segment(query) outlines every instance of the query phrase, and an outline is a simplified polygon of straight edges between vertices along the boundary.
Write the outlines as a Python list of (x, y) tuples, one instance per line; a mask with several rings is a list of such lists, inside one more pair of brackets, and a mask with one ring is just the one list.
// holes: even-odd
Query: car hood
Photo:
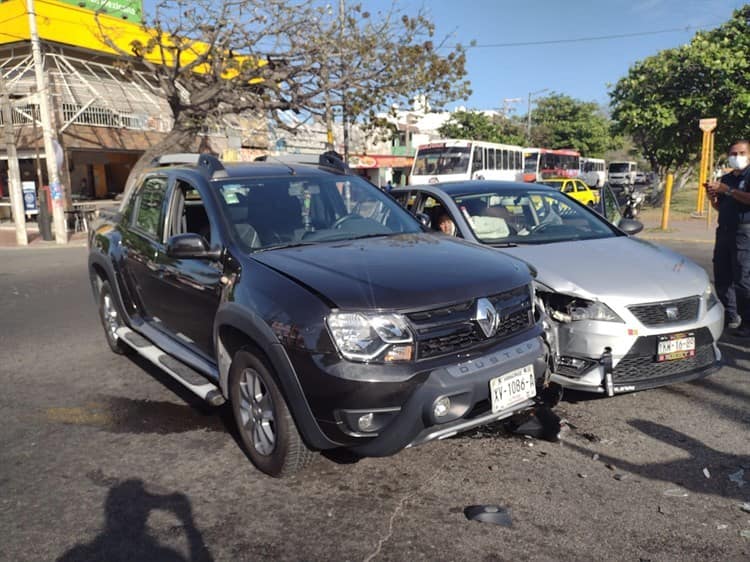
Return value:
[(702, 294), (709, 282), (705, 270), (689, 259), (667, 248), (636, 238), (622, 236), (613, 238), (521, 246), (513, 248), (503, 248), (503, 252), (521, 258), (536, 268), (538, 281), (555, 291), (601, 301), (613, 300), (629, 303), (662, 301)]
[(527, 267), (521, 262), (490, 249), (451, 238), (419, 233), (321, 244), (253, 253), (252, 258), (318, 293), (336, 307), (350, 309), (409, 309), (435, 306), (498, 293), (530, 282), (531, 278)]

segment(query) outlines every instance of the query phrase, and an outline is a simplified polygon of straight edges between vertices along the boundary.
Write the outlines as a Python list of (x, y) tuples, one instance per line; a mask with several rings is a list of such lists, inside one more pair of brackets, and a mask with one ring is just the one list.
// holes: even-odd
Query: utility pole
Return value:
[(503, 98), (502, 116), (507, 119), (509, 115), (512, 110), (512, 105), (521, 102), (523, 98)]
[(345, 75), (345, 65), (342, 47), (344, 37), (345, 15), (345, 0), (339, 0), (340, 35), (339, 42), (340, 69), (342, 80), (342, 118), (343, 132), (344, 154), (344, 161), (348, 163), (349, 157), (349, 121), (346, 96), (347, 84), (347, 79)]
[(28, 238), (25, 223), (25, 217), (21, 178), (12, 122), (12, 112), (9, 96), (4, 77), (0, 70), (0, 102), (4, 127), (6, 151), (8, 164), (8, 186), (12, 212), (16, 233), (16, 241), (19, 246), (28, 246)]
[(32, 52), (35, 71), (37, 90), (43, 134), (45, 154), (50, 190), (53, 206), (53, 220), (55, 232), (55, 239), (58, 244), (67, 244), (67, 231), (64, 213), (64, 189), (60, 181), (57, 158), (53, 141), (49, 95), (49, 89), (43, 65), (43, 61), (36, 22), (36, 15), (34, 5), (34, 0), (26, 0), (28, 13)]

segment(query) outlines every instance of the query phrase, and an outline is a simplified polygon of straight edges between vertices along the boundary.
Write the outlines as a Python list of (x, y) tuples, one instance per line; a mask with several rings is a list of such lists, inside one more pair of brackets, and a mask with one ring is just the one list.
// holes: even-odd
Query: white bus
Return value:
[(591, 187), (600, 188), (607, 182), (607, 168), (605, 159), (580, 157), (580, 170), (579, 177), (587, 184)]
[(416, 185), (474, 179), (521, 181), (523, 174), (523, 147), (472, 140), (443, 139), (418, 146), (409, 180), (409, 185)]

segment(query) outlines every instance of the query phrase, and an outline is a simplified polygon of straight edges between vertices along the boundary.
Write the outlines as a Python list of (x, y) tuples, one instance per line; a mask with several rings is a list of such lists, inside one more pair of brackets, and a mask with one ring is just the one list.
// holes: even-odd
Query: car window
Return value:
[(499, 243), (534, 244), (609, 237), (617, 235), (610, 225), (578, 202), (557, 191), (537, 191), (532, 188), (527, 190), (510, 190), (493, 193), (473, 193), (454, 197), (455, 202), (466, 218), (475, 236), (479, 241), (490, 244)]
[(164, 177), (151, 177), (146, 179), (137, 194), (134, 209), (133, 225), (143, 233), (153, 238), (160, 238), (162, 233), (162, 228), (164, 208), (164, 202), (167, 190), (167, 179)]
[(386, 236), (391, 234), (421, 232), (421, 226), (412, 216), (378, 188), (356, 176), (331, 176), (306, 177), (300, 176), (224, 180), (218, 184), (220, 198), (237, 240), (247, 248), (252, 250), (300, 244), (309, 244), (328, 241), (353, 239), (371, 236)]
[(195, 186), (185, 181), (178, 180), (174, 191), (169, 220), (167, 221), (168, 227), (167, 237), (178, 234), (191, 233), (200, 234), (210, 245), (211, 241), (211, 224), (200, 193)]

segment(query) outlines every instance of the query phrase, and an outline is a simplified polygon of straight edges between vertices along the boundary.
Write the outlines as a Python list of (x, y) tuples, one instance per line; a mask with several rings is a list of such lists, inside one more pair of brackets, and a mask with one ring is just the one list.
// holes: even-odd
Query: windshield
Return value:
[(629, 171), (629, 163), (612, 163), (609, 167), (609, 173), (623, 173)]
[(567, 241), (605, 238), (617, 236), (618, 232), (597, 214), (557, 191), (516, 189), (455, 196), (454, 199), (473, 231), (477, 239), (483, 243), (500, 245), (511, 244), (540, 244)]
[(366, 237), (421, 232), (421, 226), (413, 217), (379, 189), (356, 176), (331, 176), (304, 177), (298, 176), (228, 180), (218, 183), (219, 194), (226, 216), (236, 238), (247, 250), (259, 250), (293, 245), (310, 244), (334, 240), (347, 240)]
[(470, 147), (433, 147), (429, 148), (420, 148), (414, 162), (413, 175), (460, 174), (468, 171), (470, 156)]
[(538, 153), (524, 153), (524, 172), (529, 173), (536, 173), (537, 169), (537, 166), (539, 155)]

